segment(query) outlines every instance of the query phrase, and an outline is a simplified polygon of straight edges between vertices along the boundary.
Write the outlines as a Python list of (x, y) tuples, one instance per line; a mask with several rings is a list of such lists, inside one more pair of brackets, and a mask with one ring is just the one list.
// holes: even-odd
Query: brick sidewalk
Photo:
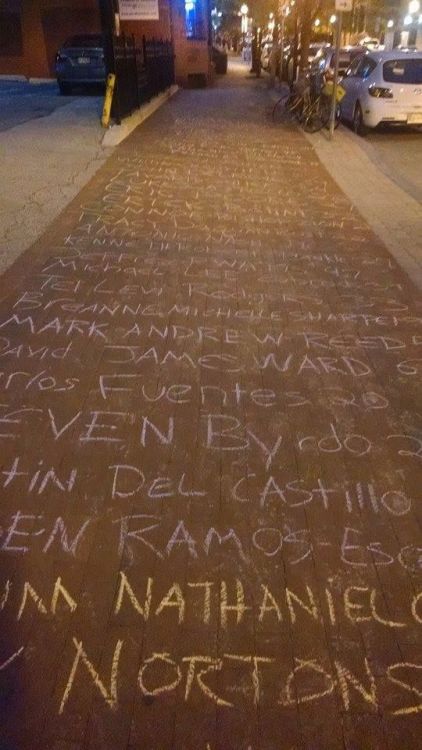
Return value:
[(3, 276), (0, 325), (2, 577), (0, 581), (2, 750), (326, 750), (331, 748), (401, 750), (421, 747), (421, 703), (420, 482), (420, 312), (414, 287), (332, 181), (299, 130), (274, 128), (266, 116), (267, 94), (239, 73), (214, 90), (181, 92), (122, 145), (37, 244)]

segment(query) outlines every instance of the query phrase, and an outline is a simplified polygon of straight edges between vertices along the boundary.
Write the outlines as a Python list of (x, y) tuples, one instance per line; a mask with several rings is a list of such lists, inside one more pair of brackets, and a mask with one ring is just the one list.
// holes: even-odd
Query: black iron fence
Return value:
[(113, 37), (112, 63), (111, 67), (116, 76), (116, 82), (112, 108), (112, 117), (118, 123), (154, 96), (166, 89), (174, 83), (174, 55), (172, 43), (168, 41), (144, 38), (137, 40), (134, 36), (120, 35)]

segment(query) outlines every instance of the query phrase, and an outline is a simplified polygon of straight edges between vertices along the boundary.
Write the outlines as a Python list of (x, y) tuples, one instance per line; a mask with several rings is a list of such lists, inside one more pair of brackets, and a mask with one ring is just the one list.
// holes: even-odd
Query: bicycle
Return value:
[[(301, 84), (294, 90), (283, 95), (275, 104), (272, 111), (272, 118), (274, 122), (286, 121), (296, 119), (306, 132), (313, 133), (329, 126), (331, 107), (332, 86), (328, 83), (325, 83), (316, 97), (311, 96), (310, 84), (306, 84), (300, 91)], [(339, 124), (341, 115), (340, 102), (343, 95), (339, 87), (335, 113), (335, 129)]]

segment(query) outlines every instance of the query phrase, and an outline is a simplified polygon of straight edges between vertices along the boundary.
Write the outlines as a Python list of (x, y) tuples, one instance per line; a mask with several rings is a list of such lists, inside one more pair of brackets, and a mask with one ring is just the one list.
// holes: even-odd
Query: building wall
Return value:
[(212, 82), (214, 69), (211, 65), (208, 40), (210, 19), (209, 17), (207, 0), (200, 0), (202, 4), (203, 27), (201, 37), (188, 39), (186, 34), (185, 13), (185, 0), (173, 0), (172, 8), (173, 30), (173, 37), (175, 52), (175, 60), (176, 82), (183, 86), (200, 85), (202, 78), (207, 85)]
[[(17, 74), (29, 77), (54, 77), (54, 60), (56, 52), (66, 38), (74, 34), (100, 32), (101, 26), (97, 0), (2, 0), (0, 15), (0, 74)], [(186, 34), (185, 15), (185, 0), (159, 0), (159, 20), (121, 22), (122, 31), (138, 37), (173, 39), (175, 54), (176, 80), (183, 85), (201, 81), (201, 76), (208, 84), (212, 77), (208, 41), (208, 0), (201, 0), (204, 22), (199, 39), (188, 39)]]
[(100, 31), (100, 21), (97, 0), (6, 0), (7, 16), (13, 19), (13, 24), (21, 41), (19, 45), (0, 47), (0, 74), (18, 74), (30, 77), (54, 77), (54, 56), (61, 43), (71, 34), (96, 32)]

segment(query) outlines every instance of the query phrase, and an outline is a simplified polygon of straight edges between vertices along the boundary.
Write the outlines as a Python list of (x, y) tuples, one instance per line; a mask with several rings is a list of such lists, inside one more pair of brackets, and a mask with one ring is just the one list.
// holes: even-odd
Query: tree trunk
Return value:
[(313, 16), (314, 4), (313, 0), (302, 0), (300, 10), (300, 42), (301, 50), (299, 67), (301, 72), (308, 66), (309, 49), (312, 32)]

